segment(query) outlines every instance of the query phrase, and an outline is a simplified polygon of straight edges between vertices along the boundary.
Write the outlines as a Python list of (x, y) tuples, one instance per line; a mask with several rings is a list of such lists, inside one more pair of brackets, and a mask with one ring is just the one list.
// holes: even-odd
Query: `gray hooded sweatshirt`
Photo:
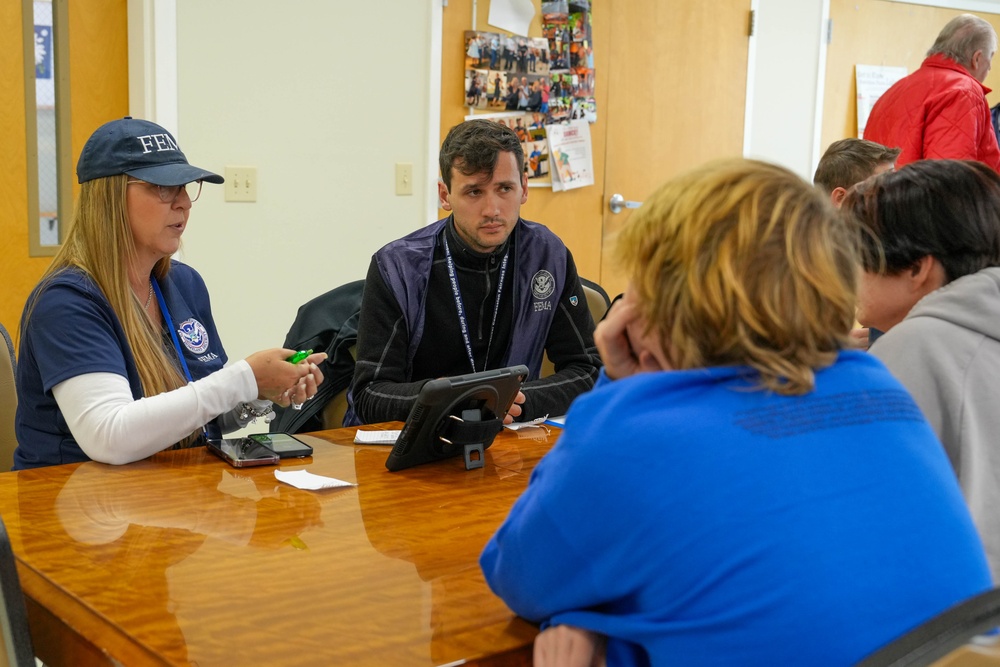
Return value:
[(994, 580), (1000, 582), (1000, 267), (993, 267), (958, 279), (927, 295), (912, 308), (906, 318), (874, 343), (869, 351), (883, 362), (910, 392), (942, 442), (957, 476), (988, 556)]

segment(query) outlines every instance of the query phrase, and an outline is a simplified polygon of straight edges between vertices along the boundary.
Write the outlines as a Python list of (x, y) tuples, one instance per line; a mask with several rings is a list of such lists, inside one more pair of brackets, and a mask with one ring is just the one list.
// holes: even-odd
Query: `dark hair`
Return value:
[(500, 152), (511, 152), (515, 155), (519, 174), (523, 172), (524, 154), (520, 141), (514, 131), (504, 125), (486, 119), (475, 119), (461, 123), (450, 130), (441, 147), (439, 158), (442, 179), (450, 192), (452, 166), (456, 168), (463, 174), (469, 176), (476, 174), (493, 174)]
[(813, 181), (829, 194), (839, 187), (847, 189), (871, 176), (880, 165), (895, 162), (901, 152), (900, 148), (889, 148), (877, 143), (857, 138), (847, 138), (833, 142), (828, 148), (819, 162)]
[(896, 274), (911, 267), (928, 254), (942, 263), (948, 282), (988, 267), (1000, 265), (1000, 175), (980, 162), (949, 160), (925, 160), (909, 164), (898, 171), (885, 173), (863, 182), (848, 192), (841, 210), (856, 217), (869, 233), (861, 237), (861, 258), (865, 270), (885, 274)]

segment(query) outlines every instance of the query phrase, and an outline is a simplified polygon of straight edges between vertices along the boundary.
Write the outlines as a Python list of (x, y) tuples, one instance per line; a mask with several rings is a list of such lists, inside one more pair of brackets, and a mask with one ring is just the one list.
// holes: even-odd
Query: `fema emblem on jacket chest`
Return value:
[(537, 300), (533, 305), (536, 312), (544, 310), (551, 310), (551, 304), (548, 300), (553, 294), (555, 290), (555, 281), (551, 273), (543, 269), (535, 273), (531, 282), (531, 289), (533, 297)]
[(195, 354), (201, 354), (206, 351), (209, 345), (209, 338), (206, 329), (198, 320), (193, 318), (183, 321), (179, 326), (177, 331), (184, 346), (190, 351)]
[(538, 271), (532, 278), (532, 293), (535, 298), (539, 300), (543, 300), (547, 299), (553, 294), (555, 287), (554, 279), (551, 273), (543, 269)]

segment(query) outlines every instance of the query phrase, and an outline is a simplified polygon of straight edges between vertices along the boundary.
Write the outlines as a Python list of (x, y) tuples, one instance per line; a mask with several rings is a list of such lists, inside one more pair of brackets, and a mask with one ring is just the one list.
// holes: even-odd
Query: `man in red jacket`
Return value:
[(890, 87), (873, 107), (864, 134), (865, 139), (887, 146), (902, 148), (896, 166), (922, 159), (966, 159), (980, 161), (1000, 172), (1000, 150), (992, 125), (989, 107), (985, 95), (991, 91), (982, 84), (990, 70), (992, 59), (997, 49), (997, 34), (988, 22), (972, 14), (963, 14), (950, 21), (941, 31), (920, 68)]

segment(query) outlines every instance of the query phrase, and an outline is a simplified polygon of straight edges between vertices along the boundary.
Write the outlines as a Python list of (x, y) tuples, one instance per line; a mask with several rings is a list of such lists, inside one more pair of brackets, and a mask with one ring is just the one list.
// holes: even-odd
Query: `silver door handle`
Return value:
[(643, 202), (628, 201), (620, 194), (617, 193), (612, 195), (609, 201), (609, 207), (612, 213), (617, 214), (621, 212), (623, 208), (634, 209), (640, 208)]

